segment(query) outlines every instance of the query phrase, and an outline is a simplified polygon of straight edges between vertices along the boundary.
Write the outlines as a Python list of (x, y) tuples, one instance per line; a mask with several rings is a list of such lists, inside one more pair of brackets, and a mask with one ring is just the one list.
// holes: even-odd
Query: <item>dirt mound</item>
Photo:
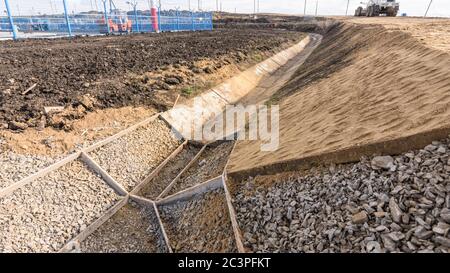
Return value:
[[(49, 40), (25, 40), (17, 42), (0, 42), (0, 129), (8, 126), (12, 129), (23, 129), (30, 126), (42, 126), (44, 106), (72, 106), (81, 112), (97, 108), (131, 106), (153, 106), (162, 111), (169, 105), (165, 98), (173, 86), (199, 74), (211, 74), (217, 69), (228, 64), (246, 62), (250, 55), (274, 50), (286, 43), (294, 41), (298, 33), (283, 32), (272, 30), (222, 30), (210, 32), (182, 33), (164, 33), (157, 35), (137, 35), (118, 37), (98, 37)], [(85, 94), (91, 94), (93, 101), (91, 107), (85, 107), (83, 100)], [(152, 78), (144, 74), (149, 72), (158, 73), (164, 76)], [(180, 78), (169, 75), (171, 73), (176, 76), (179, 69), (185, 77)], [(201, 65), (206, 61), (213, 61), (208, 68)], [(77, 109), (81, 105), (83, 109)]]
[(0, 152), (12, 151), (16, 153), (22, 154), (43, 155), (53, 157), (65, 154), (80, 148), (89, 146), (95, 142), (110, 136), (133, 125), (142, 120), (150, 117), (156, 113), (154, 109), (143, 107), (124, 107), (120, 108), (113, 108), (97, 110), (88, 113), (81, 119), (71, 121), (70, 125), (71, 129), (69, 132), (49, 127), (37, 131), (35, 128), (29, 128), (22, 132), (12, 131), (6, 130), (0, 131), (0, 139), (4, 139), (4, 143), (0, 143)]
[(331, 21), (324, 17), (308, 17), (268, 14), (259, 14), (258, 18), (254, 19), (253, 16), (238, 14), (223, 14), (214, 19), (215, 28), (236, 29), (277, 29), (292, 30), (306, 32), (320, 33), (324, 30), (324, 26)]
[(345, 23), (331, 28), (325, 35), (322, 43), (288, 83), (274, 96), (273, 101), (278, 101), (280, 105), (280, 147), (276, 152), (266, 153), (260, 151), (260, 143), (246, 141), (238, 143), (231, 159), (230, 172), (248, 170), (247, 174), (257, 171), (261, 173), (301, 168), (312, 164), (332, 161), (345, 162), (357, 160), (360, 156), (373, 153), (398, 153), (418, 147), (431, 140), (445, 137), (450, 129), (450, 55), (445, 52), (427, 47), (406, 32), (387, 30), (381, 26), (365, 25), (357, 25)]

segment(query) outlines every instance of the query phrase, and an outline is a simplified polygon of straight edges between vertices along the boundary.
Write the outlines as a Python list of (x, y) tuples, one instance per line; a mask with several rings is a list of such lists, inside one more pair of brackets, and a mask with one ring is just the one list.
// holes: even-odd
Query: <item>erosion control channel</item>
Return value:
[[(2, 213), (19, 215), (3, 225), (7, 229), (30, 229), (22, 232), (28, 236), (19, 235), (4, 239), (1, 251), (18, 252), (159, 252), (185, 251), (206, 252), (244, 252), (241, 236), (228, 190), (225, 183), (228, 158), (235, 146), (235, 141), (221, 141), (205, 144), (182, 140), (176, 132), (189, 108), (181, 105), (165, 113), (153, 116), (113, 136), (75, 153), (39, 172), (5, 188), (0, 190), (0, 209)], [(311, 39), (310, 35), (303, 41), (220, 85), (201, 96), (205, 109), (222, 110), (226, 104), (237, 102), (254, 89), (263, 78), (273, 73), (304, 49)], [(44, 205), (38, 208), (26, 200), (38, 199)], [(186, 227), (191, 227), (184, 239), (179, 232)], [(210, 118), (208, 114), (197, 119), (205, 123)], [(212, 221), (207, 208), (213, 208), (215, 217)], [(14, 204), (23, 204), (19, 212)], [(24, 225), (23, 221), (33, 223), (33, 225)], [(63, 216), (57, 212), (66, 211)], [(119, 232), (117, 226), (123, 227)]]

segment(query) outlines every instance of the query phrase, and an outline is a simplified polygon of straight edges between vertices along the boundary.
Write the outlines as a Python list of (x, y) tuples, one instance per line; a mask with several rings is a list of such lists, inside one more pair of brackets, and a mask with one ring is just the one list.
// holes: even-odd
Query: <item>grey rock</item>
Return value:
[(426, 229), (426, 228), (422, 226), (418, 226), (415, 230), (414, 235), (419, 239), (425, 240), (431, 238), (433, 236), (433, 232)]
[(292, 218), (292, 214), (293, 210), (291, 206), (290, 208), (289, 206), (287, 214), (287, 217), (290, 221)]
[(358, 213), (353, 215), (352, 218), (352, 222), (355, 224), (362, 224), (368, 221), (368, 217), (366, 212), (364, 211), (362, 211)]
[(437, 237), (433, 240), (437, 243), (445, 247), (450, 248), (450, 239), (442, 236), (435, 236)]
[(432, 231), (440, 235), (446, 235), (450, 229), (450, 225), (447, 224), (442, 222), (440, 222), (432, 228)]
[(395, 167), (393, 158), (390, 156), (378, 156), (374, 158), (373, 158), (371, 162), (372, 168), (377, 170), (380, 169), (384, 169), (388, 170), (394, 167)]
[(396, 199), (392, 197), (389, 201), (389, 205), (390, 213), (392, 217), (393, 220), (398, 223), (402, 220), (401, 219), (403, 213), (395, 200)]
[(181, 83), (181, 82), (178, 78), (172, 77), (167, 78), (165, 79), (165, 83), (171, 85), (177, 85)]
[(384, 247), (391, 252), (395, 251), (397, 247), (397, 243), (391, 239), (388, 235), (381, 235), (381, 237)]
[[(88, 169), (88, 167), (79, 161), (74, 161), (26, 185), (12, 194), (0, 200), (0, 215), (15, 215), (6, 223), (2, 223), (3, 230), (8, 230), (7, 236), (0, 236), (0, 252), (53, 252), (57, 251), (84, 228), (96, 220), (120, 199), (118, 195), (101, 179)], [(11, 248), (5, 245), (5, 240), (14, 240), (17, 247)], [(79, 198), (72, 198), (75, 194)], [(81, 210), (75, 209), (78, 206)]]
[(371, 241), (366, 244), (366, 248), (367, 252), (372, 253), (381, 253), (381, 247), (379, 243), (375, 241)]
[(399, 232), (393, 232), (388, 234), (389, 238), (396, 242), (398, 242), (406, 237), (405, 236), (403, 233)]
[(440, 212), (440, 216), (446, 223), (450, 223), (450, 210), (449, 208), (445, 208)]
[(382, 225), (379, 226), (374, 229), (378, 232), (382, 232), (388, 229), (386, 226)]
[[(267, 188), (268, 194), (240, 195), (235, 202), (237, 207), (246, 206), (248, 211), (253, 211), (255, 206), (267, 206), (277, 208), (282, 212), (289, 212), (290, 202), (297, 201), (294, 212), (298, 222), (295, 226), (284, 214), (277, 221), (280, 225), (274, 230), (260, 230), (258, 237), (262, 242), (275, 237), (280, 241), (278, 248), (265, 244), (251, 244), (250, 248), (256, 252), (286, 251), (327, 252), (447, 252), (446, 245), (449, 234), (447, 221), (448, 217), (450, 184), (450, 171), (449, 158), (450, 139), (440, 142), (436, 142), (426, 149), (414, 151), (384, 161), (385, 165), (377, 163), (383, 160), (363, 158), (356, 164), (340, 165), (302, 175), (281, 179)], [(254, 222), (263, 221), (256, 211), (251, 219), (238, 209), (238, 221), (245, 231), (253, 230)], [(288, 230), (282, 228), (287, 219), (287, 226), (291, 223)], [(445, 146), (445, 154), (441, 148)]]
[(437, 147), (435, 145), (429, 144), (431, 145), (427, 145), (424, 149), (425, 150), (431, 152), (435, 150), (436, 150)]

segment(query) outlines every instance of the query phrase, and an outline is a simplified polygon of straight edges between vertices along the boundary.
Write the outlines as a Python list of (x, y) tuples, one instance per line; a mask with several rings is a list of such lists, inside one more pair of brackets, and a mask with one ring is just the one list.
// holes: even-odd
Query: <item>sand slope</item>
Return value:
[[(278, 151), (269, 153), (261, 152), (258, 142), (239, 142), (231, 158), (229, 172), (248, 170), (290, 162), (304, 162), (303, 159), (356, 147), (363, 147), (368, 144), (379, 143), (442, 128), (450, 128), (450, 56), (447, 52), (428, 47), (409, 33), (399, 31), (387, 30), (381, 26), (359, 25), (344, 23), (333, 28), (326, 34), (322, 43), (288, 83), (275, 96), (274, 101), (279, 101), (281, 114), (280, 127), (280, 147)], [(365, 153), (363, 148), (360, 153), (353, 155), (353, 159)], [(410, 147), (414, 147), (414, 139), (409, 139)], [(374, 149), (365, 151), (372, 153)], [(273, 171), (275, 167), (268, 167)]]
[(450, 52), (450, 38), (449, 34), (450, 30), (450, 20), (445, 18), (424, 18), (418, 17), (414, 18), (408, 17), (347, 17), (343, 18), (339, 18), (339, 20), (344, 20), (356, 24), (378, 24), (390, 30), (400, 30), (411, 34), (415, 38), (425, 45), (429, 47)]

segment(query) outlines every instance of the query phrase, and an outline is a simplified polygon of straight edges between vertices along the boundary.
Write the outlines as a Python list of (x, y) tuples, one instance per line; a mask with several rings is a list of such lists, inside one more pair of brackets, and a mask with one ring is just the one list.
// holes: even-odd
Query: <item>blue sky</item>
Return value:
[[(62, 0), (9, 0), (12, 10), (16, 16), (20, 11), (21, 15), (33, 13), (48, 13), (54, 10), (62, 13)], [(304, 0), (260, 0), (260, 12), (273, 12), (293, 14), (302, 14), (304, 7)], [(346, 10), (347, 0), (318, 0), (318, 13), (321, 15), (344, 15)], [(401, 13), (406, 12), (408, 15), (419, 16), (423, 15), (430, 0), (401, 0)], [(253, 12), (253, 0), (220, 0), (224, 11), (234, 12), (235, 8), (238, 12), (248, 13)], [(450, 0), (434, 0), (429, 12), (429, 16), (439, 16), (450, 17)], [(102, 5), (100, 0), (97, 0), (97, 6), (95, 0), (67, 0), (70, 11), (85, 11), (90, 10), (92, 5), (95, 8)], [(179, 7), (184, 9), (188, 8), (189, 0), (161, 0), (163, 8), (172, 8)], [(216, 6), (216, 0), (202, 0), (202, 6), (204, 10), (213, 10)], [(313, 14), (315, 11), (316, 0), (307, 0), (307, 13)], [(352, 13), (362, 0), (350, 0), (349, 13)], [(118, 6), (123, 9), (127, 9), (126, 0), (114, 0)], [(139, 8), (144, 9), (148, 8), (148, 0), (138, 0)], [(198, 0), (190, 0), (192, 8), (197, 8)], [(4, 11), (4, 0), (0, 0), (0, 8)]]

